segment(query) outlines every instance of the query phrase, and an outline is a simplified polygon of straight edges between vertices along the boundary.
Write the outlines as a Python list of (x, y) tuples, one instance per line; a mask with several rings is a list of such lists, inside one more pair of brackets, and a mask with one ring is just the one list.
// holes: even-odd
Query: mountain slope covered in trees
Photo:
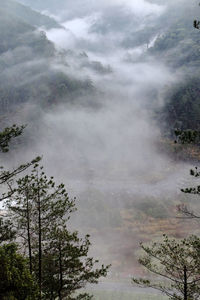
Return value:
[(40, 13), (36, 11), (31, 9), (31, 8), (12, 0), (5, 1), (1, 0), (0, 2), (1, 12), (1, 16), (7, 16), (9, 19), (12, 15), (13, 21), (13, 23), (18, 21), (19, 23), (22, 22), (25, 24), (28, 24), (32, 26), (39, 27), (43, 27), (47, 29), (54, 28), (61, 28), (61, 27), (54, 19)]
[(163, 119), (165, 119), (165, 129), (169, 132), (176, 128), (185, 129), (199, 129), (200, 111), (199, 109), (200, 105), (199, 77), (200, 73), (200, 52), (199, 48), (200, 40), (200, 32), (193, 27), (193, 21), (198, 15), (198, 7), (197, 3), (190, 3), (184, 4), (183, 2), (181, 14), (182, 14), (175, 18), (171, 25), (169, 27), (166, 32), (158, 36), (153, 46), (148, 51), (152, 57), (161, 60), (176, 72), (178, 77), (178, 81), (166, 88), (164, 95), (164, 106), (161, 113)]
[(60, 28), (61, 26), (52, 19), (14, 1), (9, 0), (7, 1), (1, 1), (0, 10), (0, 38), (1, 42), (0, 47), (0, 99), (1, 113), (5, 114), (11, 111), (19, 108), (21, 104), (30, 102), (39, 104), (43, 107), (53, 104), (64, 99), (69, 102), (73, 100), (73, 98), (93, 90), (90, 80), (86, 78), (76, 79), (72, 76), (67, 75), (61, 68), (56, 68), (56, 64), (63, 64), (61, 55), (57, 52), (53, 43), (48, 40), (45, 33), (39, 29), (42, 27), (51, 28)]

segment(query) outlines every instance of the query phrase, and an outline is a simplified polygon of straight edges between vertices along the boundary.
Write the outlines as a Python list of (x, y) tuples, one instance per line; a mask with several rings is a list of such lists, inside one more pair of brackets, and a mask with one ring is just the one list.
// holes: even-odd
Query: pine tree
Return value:
[[(5, 194), (4, 192), (0, 198), (0, 201), (2, 201), (14, 194), (15, 190), (14, 188), (11, 188), (11, 183), (13, 178), (22, 172), (23, 172), (32, 165), (40, 161), (41, 157), (36, 157), (35, 159), (30, 162), (20, 165), (14, 169), (10, 171), (11, 170), (5, 170), (3, 166), (0, 166), (0, 185), (7, 184), (8, 190)], [(0, 131), (0, 154), (5, 153), (9, 151), (10, 144), (15, 138), (20, 136), (23, 132), (25, 126), (20, 126), (14, 125), (10, 127), (6, 127), (4, 130)]]
[(45, 281), (45, 289), (47, 292), (47, 299), (49, 299), (50, 295), (54, 294), (54, 298), (50, 298), (55, 300), (57, 296), (59, 300), (66, 299), (90, 299), (90, 297), (87, 293), (79, 294), (78, 298), (73, 295), (78, 290), (84, 288), (87, 283), (97, 284), (99, 277), (106, 276), (109, 266), (102, 266), (99, 268), (94, 269), (95, 264), (98, 264), (98, 261), (88, 257), (88, 253), (90, 246), (89, 235), (86, 235), (84, 239), (80, 239), (78, 236), (78, 232), (70, 232), (65, 225), (61, 227), (55, 227), (49, 236), (49, 242), (47, 250), (46, 248), (45, 262), (44, 264), (46, 268), (45, 272), (46, 276)]
[(70, 233), (66, 226), (71, 214), (75, 209), (75, 199), (70, 200), (65, 188), (64, 184), (55, 185), (53, 177), (48, 178), (41, 167), (36, 163), (30, 175), (27, 175), (17, 181), (18, 187), (14, 196), (10, 198), (7, 204), (8, 208), (12, 213), (14, 219), (14, 223), (16, 223), (18, 236), (22, 238), (29, 260), (30, 272), (36, 275), (38, 282), (40, 295), (39, 300), (47, 294), (47, 299), (56, 299), (56, 297), (62, 298), (66, 293), (69, 297), (78, 289), (82, 287), (88, 282), (97, 282), (99, 277), (107, 274), (108, 267), (102, 266), (100, 269), (92, 270), (95, 263), (92, 258), (87, 258), (90, 243), (87, 235), (84, 240), (79, 239), (77, 232)]
[[(194, 235), (186, 239), (178, 241), (174, 239), (169, 239), (165, 234), (162, 243), (154, 243), (150, 246), (141, 245), (145, 255), (140, 258), (139, 262), (143, 267), (156, 276), (154, 281), (144, 278), (136, 279), (138, 278), (133, 278), (133, 282), (142, 287), (153, 288), (159, 290), (171, 299), (178, 300), (183, 300), (199, 299), (200, 295), (200, 239)], [(161, 277), (162, 281), (157, 278)]]
[[(47, 236), (53, 226), (58, 225), (63, 222), (64, 217), (66, 216), (74, 210), (74, 200), (70, 200), (63, 184), (56, 186), (53, 177), (47, 178), (42, 168), (36, 163), (30, 175), (27, 175), (17, 181), (18, 187), (14, 196), (8, 200), (7, 205), (10, 211), (12, 211), (17, 227), (19, 235), (23, 240), (26, 248), (28, 250), (29, 258), (30, 272), (32, 273), (33, 269), (37, 273), (40, 295), (42, 295), (42, 259), (44, 246), (47, 242)], [(33, 255), (34, 257), (34, 267), (33, 264)]]

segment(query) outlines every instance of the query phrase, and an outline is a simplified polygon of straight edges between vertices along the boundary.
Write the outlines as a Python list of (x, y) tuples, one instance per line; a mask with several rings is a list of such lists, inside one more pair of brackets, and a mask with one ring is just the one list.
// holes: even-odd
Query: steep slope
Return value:
[[(161, 34), (157, 38), (153, 46), (148, 51), (152, 58), (160, 60), (169, 66), (177, 75), (177, 82), (166, 88), (164, 95), (164, 106), (161, 112), (159, 111), (160, 117), (158, 121), (165, 120), (165, 130), (170, 136), (174, 129), (174, 128), (187, 129), (199, 129), (200, 111), (200, 93), (199, 86), (200, 82), (199, 78), (200, 72), (200, 53), (199, 49), (200, 41), (200, 32), (192, 26), (194, 19), (197, 19), (200, 11), (197, 3), (192, 3), (183, 1), (178, 3), (178, 5), (174, 4), (174, 8), (176, 8), (176, 16), (170, 26)], [(167, 19), (165, 15), (163, 20)]]
[(17, 18), (23, 22), (32, 26), (41, 27), (43, 27), (47, 29), (54, 28), (61, 28), (61, 26), (53, 19), (47, 16), (43, 15), (38, 12), (31, 9), (31, 8), (21, 4), (15, 1), (9, 0), (3, 1), (5, 0), (0, 0), (0, 8), (1, 12), (4, 16), (8, 15), (13, 17), (11, 18)]
[(51, 56), (54, 52), (54, 48), (53, 44), (49, 42), (46, 38), (44, 34), (37, 32), (35, 27), (34, 27), (20, 19), (19, 17), (9, 13), (5, 13), (5, 11), (0, 9), (0, 42), (1, 40), (0, 49), (0, 54), (4, 53), (7, 51), (16, 49), (18, 47), (30, 46), (34, 50), (36, 55)]
[(34, 8), (35, 9), (42, 10), (46, 10), (49, 6), (51, 12), (52, 11), (53, 11), (64, 5), (66, 5), (67, 0), (48, 0), (48, 3), (47, 1), (35, 0), (20, 0), (18, 1), (26, 5)]
[(36, 31), (36, 28), (42, 28), (40, 27), (48, 28), (61, 27), (58, 23), (52, 19), (32, 10), (32, 9), (11, 0), (3, 1), (5, 0), (0, 0), (0, 42), (1, 40), (0, 49), (0, 53), (2, 53), (15, 48), (25, 46), (29, 46), (39, 55), (45, 56), (49, 56), (53, 55), (54, 51), (54, 46), (46, 39), (44, 34)]
[(43, 107), (49, 107), (49, 105), (64, 101), (69, 102), (79, 95), (82, 95), (89, 90), (93, 90), (91, 83), (88, 79), (78, 80), (69, 75), (63, 74), (63, 67), (68, 68), (66, 62), (63, 62), (63, 53), (61, 56), (56, 50), (53, 43), (48, 40), (44, 32), (39, 30), (38, 27), (59, 27), (59, 25), (53, 20), (36, 12), (29, 8), (10, 0), (6, 1), (0, 0), (0, 91), (0, 101), (1, 115), (20, 108), (19, 104), (30, 102), (38, 104)]

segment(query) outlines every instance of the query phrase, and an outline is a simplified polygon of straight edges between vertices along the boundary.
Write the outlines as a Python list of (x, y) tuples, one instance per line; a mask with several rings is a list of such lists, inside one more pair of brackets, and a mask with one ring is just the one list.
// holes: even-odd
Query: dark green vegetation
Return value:
[(22, 255), (17, 252), (17, 248), (16, 244), (7, 244), (0, 247), (0, 262), (1, 266), (0, 277), (0, 296), (2, 300), (32, 300), (30, 299), (36, 300), (38, 295), (37, 286), (27, 267), (27, 261)]

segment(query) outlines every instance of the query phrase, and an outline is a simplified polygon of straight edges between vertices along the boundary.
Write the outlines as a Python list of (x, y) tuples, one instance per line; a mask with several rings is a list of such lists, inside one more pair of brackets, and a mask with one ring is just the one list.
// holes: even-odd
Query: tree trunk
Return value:
[(62, 300), (62, 295), (63, 281), (63, 277), (62, 262), (62, 253), (61, 244), (59, 241), (59, 265), (60, 281), (59, 296), (59, 300)]
[(188, 298), (187, 292), (188, 294), (187, 287), (188, 283), (187, 282), (187, 268), (188, 267), (184, 266), (184, 300), (187, 300)]
[(28, 242), (29, 258), (29, 262), (30, 272), (32, 275), (32, 252), (31, 241), (30, 226), (30, 218), (29, 203), (28, 191), (26, 191), (26, 203), (27, 209), (26, 207), (27, 211), (27, 228)]

